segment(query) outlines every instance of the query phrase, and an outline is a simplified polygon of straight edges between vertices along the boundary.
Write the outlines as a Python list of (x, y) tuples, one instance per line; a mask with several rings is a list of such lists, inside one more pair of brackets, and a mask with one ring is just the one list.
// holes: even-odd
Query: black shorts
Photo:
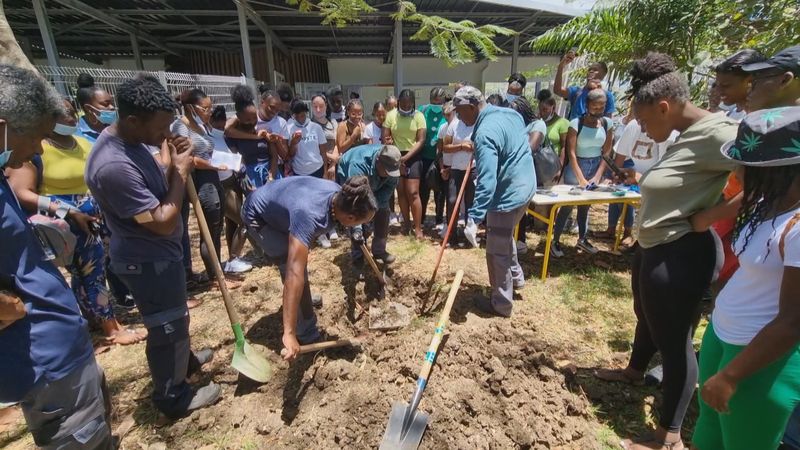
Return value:
[(401, 171), (401, 177), (409, 179), (423, 179), (425, 174), (433, 161), (427, 160), (422, 159), (420, 155), (417, 155), (406, 163), (406, 172), (404, 175)]

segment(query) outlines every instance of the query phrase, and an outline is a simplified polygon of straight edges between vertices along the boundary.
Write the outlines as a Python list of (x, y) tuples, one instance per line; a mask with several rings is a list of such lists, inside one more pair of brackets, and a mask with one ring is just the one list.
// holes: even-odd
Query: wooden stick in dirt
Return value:
[[(360, 347), (361, 343), (357, 340), (347, 339), (340, 339), (340, 340), (321, 342), (300, 346), (300, 350), (298, 354), (302, 354), (339, 347), (349, 346)], [(284, 356), (287, 351), (285, 348), (281, 350), (281, 356)]]
[(462, 183), (446, 232), (441, 244), (433, 273), (428, 283), (428, 289), (426, 294), (423, 299), (423, 303), (421, 306), (421, 311), (424, 311), (434, 282), (446, 247), (453, 228), (457, 221), (460, 205), (464, 195), (466, 186), (469, 181), (472, 168), (472, 160), (470, 160), (469, 168)]

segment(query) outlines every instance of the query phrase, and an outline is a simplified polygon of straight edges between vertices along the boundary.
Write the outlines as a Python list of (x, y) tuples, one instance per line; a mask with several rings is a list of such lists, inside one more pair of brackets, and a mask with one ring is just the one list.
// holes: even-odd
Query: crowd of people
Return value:
[[(553, 87), (526, 98), (527, 79), (521, 74), (510, 75), (505, 93), (488, 96), (466, 82), (431, 89), (427, 104), (419, 105), (411, 89), (369, 107), (338, 87), (302, 100), (287, 88), (236, 86), (231, 92), (232, 116), (200, 89), (190, 89), (173, 98), (157, 79), (144, 74), (121, 83), (113, 97), (86, 76), (79, 77), (75, 98), (61, 98), (36, 73), (0, 64), (0, 123), (5, 141), (0, 158), (0, 221), (4, 250), (0, 265), (0, 402), (20, 402), (35, 443), (42, 448), (112, 448), (109, 398), (103, 373), (94, 358), (88, 324), (110, 344), (131, 345), (145, 341), (155, 407), (168, 418), (178, 418), (218, 401), (222, 389), (214, 383), (194, 387), (188, 380), (214, 356), (210, 349), (192, 350), (188, 311), (200, 303), (188, 294), (199, 289), (237, 289), (246, 273), (267, 258), (278, 263), (283, 284), (282, 302), (284, 359), (295, 360), (302, 345), (320, 340), (315, 311), (323, 299), (312, 293), (308, 275), (309, 253), (314, 246), (329, 247), (341, 234), (350, 238), (352, 265), (364, 279), (366, 250), (383, 266), (396, 262), (387, 245), (390, 227), (399, 224), (402, 234), (423, 241), (427, 226), (447, 242), (448, 218), (457, 219), (452, 245), (479, 247), (479, 229), (483, 227), (490, 295), (475, 299), (475, 306), (489, 315), (512, 316), (514, 293), (526, 284), (518, 255), (527, 252), (528, 209), (536, 191), (559, 183), (585, 188), (611, 183), (641, 192), (641, 205), (622, 218), (623, 236), (632, 253), (633, 309), (638, 320), (628, 367), (596, 371), (601, 380), (641, 385), (654, 354), (661, 354), (663, 374), (658, 425), (651, 437), (624, 442), (625, 449), (684, 449), (681, 427), (699, 379), (700, 416), (691, 441), (698, 450), (776, 448), (800, 396), (800, 272), (800, 61), (800, 47), (791, 47), (768, 58), (753, 50), (740, 51), (717, 66), (708, 109), (692, 102), (688, 82), (668, 55), (652, 53), (632, 64), (625, 116), (617, 117), (617, 98), (603, 83), (609, 69), (602, 61), (589, 64), (584, 85), (565, 86), (563, 72), (576, 56), (570, 51), (558, 66)], [(589, 206), (579, 206), (573, 222), (571, 206), (559, 209), (550, 254), (563, 258), (562, 234), (577, 228), (577, 249), (588, 256), (599, 251), (588, 239), (614, 237), (623, 210), (609, 206), (606, 230), (589, 231)], [(199, 241), (204, 272), (192, 272), (188, 185), (193, 184), (212, 239)], [(697, 360), (692, 340), (712, 283), (719, 292)], [(140, 312), (142, 328), (124, 327), (114, 316), (114, 306)], [(224, 237), (228, 252), (224, 279), (214, 279)], [(560, 169), (548, 174), (535, 162), (552, 153)], [(239, 167), (217, 162), (222, 153), (242, 158)], [(75, 236), (73, 245), (58, 245), (53, 236)], [(559, 117), (557, 95), (567, 103), (567, 115)], [(244, 259), (248, 241), (254, 255), (266, 258)], [(55, 264), (63, 261), (69, 285)]]

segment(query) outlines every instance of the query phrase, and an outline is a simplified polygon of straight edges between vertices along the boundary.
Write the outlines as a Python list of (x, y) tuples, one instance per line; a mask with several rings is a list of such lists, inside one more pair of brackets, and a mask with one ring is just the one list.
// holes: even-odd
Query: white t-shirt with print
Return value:
[(287, 121), (276, 114), (272, 119), (268, 121), (262, 120), (259, 113), (257, 121), (256, 128), (257, 131), (264, 130), (268, 131), (270, 133), (283, 135), (284, 130), (287, 124)]
[(297, 145), (297, 151), (292, 161), (292, 168), (295, 174), (300, 175), (310, 175), (322, 168), (324, 163), (319, 146), (328, 144), (327, 142), (324, 131), (320, 125), (309, 120), (305, 126), (298, 124), (294, 119), (290, 119), (285, 128), (282, 137), (291, 143), (292, 137), (296, 131), (301, 130), (303, 135)]
[(667, 149), (678, 137), (679, 133), (673, 131), (669, 138), (665, 142), (657, 143), (650, 138), (644, 133), (636, 120), (632, 119), (625, 127), (625, 129), (615, 148), (616, 153), (625, 156), (633, 161), (634, 165), (634, 170), (638, 173), (643, 174), (650, 170), (663, 156)]
[(779, 243), (787, 223), (800, 209), (798, 208), (778, 216), (774, 222), (770, 219), (760, 224), (753, 234), (744, 251), (741, 251), (746, 235), (746, 228), (734, 245), (734, 249), (739, 255), (740, 266), (717, 297), (712, 315), (712, 321), (715, 333), (725, 343), (742, 346), (746, 345), (770, 322), (775, 319), (779, 310), (779, 299), (784, 267), (800, 267), (800, 225), (796, 224), (786, 235), (784, 248), (785, 256), (781, 259)]
[(372, 121), (366, 127), (362, 135), (362, 138), (369, 139), (369, 144), (381, 144), (382, 126), (377, 125), (376, 122)]
[[(440, 127), (437, 133), (437, 141), (444, 143), (444, 139), (446, 135), (447, 131), (449, 127), (449, 122), (447, 125)], [(450, 167), (452, 163), (452, 153), (448, 153), (442, 152), (442, 165), (445, 166)]]
[[(452, 144), (458, 144), (466, 142), (471, 142), (471, 137), (473, 133), (474, 126), (466, 126), (461, 120), (454, 118), (452, 122), (448, 125), (446, 135), (452, 137)], [(473, 152), (463, 151), (452, 153), (451, 168), (458, 170), (467, 170), (469, 167), (473, 156)]]

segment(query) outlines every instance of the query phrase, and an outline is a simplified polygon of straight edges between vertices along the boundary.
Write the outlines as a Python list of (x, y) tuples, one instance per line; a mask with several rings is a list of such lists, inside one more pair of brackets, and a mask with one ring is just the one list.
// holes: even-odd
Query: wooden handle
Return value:
[(434, 270), (430, 280), (429, 281), (429, 290), (434, 282), (446, 247), (453, 228), (457, 220), (459, 214), (461, 201), (462, 201), (468, 181), (469, 181), (472, 168), (472, 161), (471, 159), (468, 167), (467, 172), (460, 188), (456, 201), (453, 212), (449, 221), (447, 229), (439, 250)]
[(382, 272), (381, 272), (371, 254), (368, 250), (366, 244), (362, 242), (361, 245), (362, 252), (375, 274), (378, 279), (380, 284), (384, 286), (385, 282)]
[(226, 310), (232, 325), (241, 323), (238, 313), (234, 307), (228, 290), (223, 271), (218, 258), (213, 242), (198, 196), (191, 174), (187, 179), (186, 187), (201, 231), (201, 236), (209, 251), (212, 261), (214, 272), (222, 294)]
[[(342, 340), (329, 341), (316, 343), (305, 345), (301, 345), (300, 348), (299, 354), (303, 354), (311, 352), (333, 348), (348, 346), (360, 346), (360, 341), (348, 339), (340, 339)], [(281, 356), (285, 356), (288, 350), (284, 347), (281, 351)]]
[(463, 277), (463, 270), (458, 270), (450, 289), (447, 300), (441, 313), (435, 329), (435, 332), (425, 356), (425, 360), (419, 374), (419, 379), (427, 380), (431, 370), (435, 357), (444, 334), (445, 329), (449, 320), (450, 313)]

